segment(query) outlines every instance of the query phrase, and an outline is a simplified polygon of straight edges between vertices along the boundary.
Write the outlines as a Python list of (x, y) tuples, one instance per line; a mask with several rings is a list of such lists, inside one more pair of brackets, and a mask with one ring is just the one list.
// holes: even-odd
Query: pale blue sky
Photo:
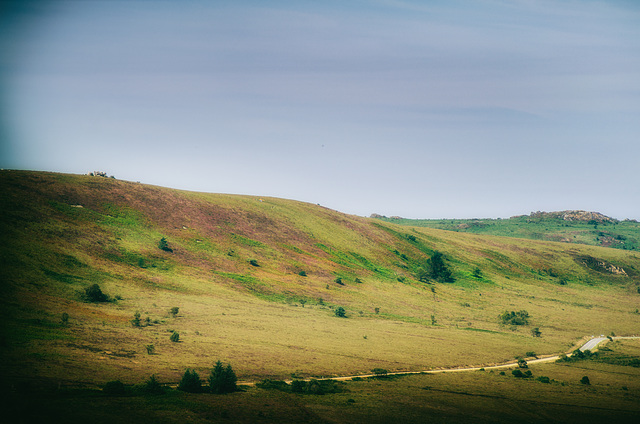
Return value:
[(507, 217), (537, 210), (592, 209), (620, 219), (640, 217), (640, 1), (540, 1), (534, 0), (420, 1), (149, 1), (128, 1), (35, 1), (3, 3), (0, 24), (0, 138), (0, 167), (81, 173), (99, 169), (122, 179), (191, 190), (281, 197), (317, 203), (343, 212), (367, 216), (372, 213), (419, 218)]

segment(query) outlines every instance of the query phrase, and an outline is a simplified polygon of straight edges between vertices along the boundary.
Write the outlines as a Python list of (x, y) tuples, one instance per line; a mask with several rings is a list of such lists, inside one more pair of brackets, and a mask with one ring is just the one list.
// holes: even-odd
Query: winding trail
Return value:
[[(452, 368), (447, 368), (431, 370), (415, 371), (407, 371), (393, 372), (382, 374), (385, 376), (418, 374), (433, 374), (457, 372), (464, 372), (477, 371), (481, 369), (488, 370), (494, 370), (514, 368), (518, 367), (518, 362), (515, 360), (503, 364), (484, 366), (479, 366)], [(591, 336), (591, 338), (578, 349), (582, 351), (595, 349), (598, 345), (609, 340), (609, 337), (601, 336), (597, 337)], [(356, 375), (333, 377), (316, 378), (316, 380), (348, 381), (357, 378), (368, 378), (380, 376), (379, 374), (361, 374)], [(528, 364), (535, 364), (555, 361), (559, 359), (561, 355), (544, 355), (531, 359), (525, 358)], [(638, 336), (631, 336), (627, 337), (612, 337), (611, 340), (626, 339), (640, 339)], [(238, 382), (238, 385), (249, 386), (254, 386), (256, 382)], [(570, 357), (575, 349), (565, 354)], [(285, 380), (289, 384), (294, 380)], [(303, 381), (309, 381), (312, 379), (303, 379)]]

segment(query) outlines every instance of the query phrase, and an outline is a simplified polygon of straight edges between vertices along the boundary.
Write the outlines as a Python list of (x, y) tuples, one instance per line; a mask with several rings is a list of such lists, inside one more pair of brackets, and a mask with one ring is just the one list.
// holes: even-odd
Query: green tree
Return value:
[(194, 370), (187, 369), (184, 374), (178, 386), (178, 390), (190, 393), (198, 393), (202, 392), (202, 382), (198, 373)]
[(426, 267), (417, 269), (417, 279), (422, 282), (428, 282), (431, 280), (435, 280), (441, 282), (451, 282), (455, 281), (447, 264), (445, 263), (443, 254), (435, 250), (431, 257), (427, 261)]
[(134, 327), (139, 327), (141, 326), (141, 322), (140, 318), (141, 316), (140, 312), (135, 312), (134, 317), (131, 321), (131, 322)]
[(532, 337), (541, 337), (541, 332), (538, 327), (536, 327), (531, 330)]
[(175, 342), (179, 342), (180, 336), (178, 332), (174, 331), (171, 335), (170, 337), (170, 341)]
[(343, 307), (339, 307), (334, 310), (334, 314), (336, 317), (345, 318), (346, 318), (346, 312), (344, 308)]
[(67, 325), (68, 325), (69, 318), (69, 314), (65, 312), (63, 314), (62, 312), (61, 321), (62, 325), (66, 326)]
[(169, 247), (168, 242), (165, 237), (162, 237), (158, 243), (158, 248), (164, 251), (171, 252), (173, 252), (173, 250)]
[(590, 385), (590, 380), (588, 376), (583, 376), (579, 382), (585, 385)]
[(478, 267), (476, 267), (473, 272), (473, 277), (477, 279), (481, 279), (483, 276), (481, 269)]
[(237, 378), (230, 364), (228, 364), (225, 368), (219, 359), (211, 371), (209, 379), (209, 392), (216, 394), (220, 394), (233, 392), (237, 390)]
[(169, 312), (174, 318), (178, 315), (179, 311), (179, 307), (172, 307)]
[(85, 294), (84, 296), (87, 301), (92, 302), (109, 302), (109, 297), (104, 293), (102, 291), (98, 284), (94, 284), (85, 289)]
[(164, 393), (164, 389), (155, 375), (152, 375), (145, 383), (143, 387), (143, 391), (148, 394), (162, 394)]

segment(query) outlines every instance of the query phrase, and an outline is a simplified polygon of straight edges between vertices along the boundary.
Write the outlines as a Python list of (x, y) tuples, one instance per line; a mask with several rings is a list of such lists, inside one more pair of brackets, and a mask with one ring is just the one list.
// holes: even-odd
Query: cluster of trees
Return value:
[(187, 369), (180, 382), (177, 390), (179, 390), (191, 393), (200, 393), (205, 392), (217, 394), (230, 393), (237, 390), (237, 377), (230, 364), (225, 367), (220, 361), (217, 361), (209, 376), (207, 386), (203, 386), (203, 382), (197, 372), (194, 370)]

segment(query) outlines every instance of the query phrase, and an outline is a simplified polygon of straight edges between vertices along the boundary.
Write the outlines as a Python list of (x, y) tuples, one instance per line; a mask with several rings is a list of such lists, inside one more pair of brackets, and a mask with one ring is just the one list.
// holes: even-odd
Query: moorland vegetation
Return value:
[[(585, 245), (519, 239), (398, 225), (393, 222), (347, 215), (317, 205), (282, 199), (186, 192), (108, 178), (24, 171), (0, 171), (0, 252), (2, 319), (0, 371), (10, 387), (107, 387), (116, 391), (146, 382), (146, 392), (161, 392), (171, 411), (194, 407), (184, 397), (206, 395), (167, 392), (167, 386), (177, 387), (188, 371), (191, 384), (218, 359), (232, 365), (239, 382), (286, 381), (289, 389), (268, 396), (281, 408), (294, 408), (302, 402), (286, 396), (305, 396), (313, 418), (322, 411), (339, 421), (321, 400), (309, 400), (309, 392), (327, 389), (309, 382), (329, 376), (362, 374), (380, 368), (390, 373), (507, 362), (524, 353), (555, 354), (574, 350), (583, 337), (593, 334), (633, 335), (640, 326), (640, 262), (636, 251)], [(486, 373), (453, 381), (447, 376), (418, 376), (348, 383), (354, 392), (327, 393), (328, 402), (362, 406), (354, 416), (372, 416), (375, 408), (390, 408), (384, 402), (368, 403), (365, 392), (395, 390), (413, 409), (426, 395), (460, 400), (460, 382), (466, 381), (475, 394), (490, 381), (500, 387), (503, 375)], [(539, 376), (580, 384), (573, 374), (574, 362), (556, 364), (542, 375), (531, 366), (532, 378), (509, 379), (508, 387), (526, 387), (526, 393), (551, 387), (549, 399), (565, 394), (564, 387), (535, 380)], [(599, 384), (621, 385), (606, 372), (609, 366), (635, 370), (634, 366), (591, 361), (595, 370), (580, 390), (601, 390), (602, 400), (615, 395)], [(626, 410), (637, 407), (640, 387), (625, 380)], [(226, 395), (249, 408), (256, 391), (248, 398), (239, 391)], [(218, 397), (209, 394), (203, 404), (218, 404)], [(131, 399), (134, 409), (148, 401)], [(54, 398), (50, 408), (63, 408)], [(94, 406), (106, 401), (94, 398)]]

